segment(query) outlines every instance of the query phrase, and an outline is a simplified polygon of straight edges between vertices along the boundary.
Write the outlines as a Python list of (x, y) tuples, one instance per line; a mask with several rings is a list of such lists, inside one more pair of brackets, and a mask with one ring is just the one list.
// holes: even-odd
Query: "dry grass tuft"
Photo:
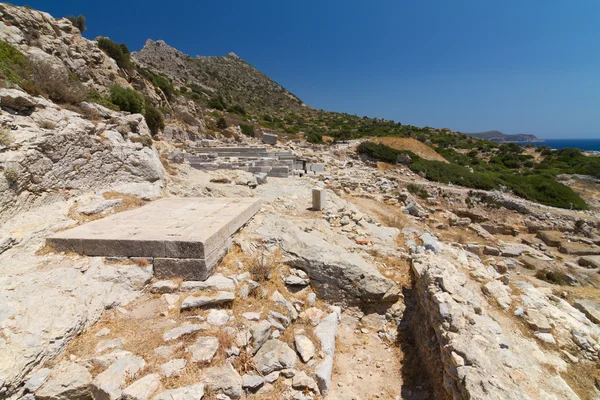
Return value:
[(103, 193), (103, 197), (108, 200), (109, 199), (120, 199), (121, 203), (116, 207), (115, 206), (114, 212), (116, 213), (133, 209), (138, 208), (146, 204), (148, 202), (142, 199), (137, 196), (133, 195), (125, 194), (119, 192), (111, 191)]
[(272, 254), (261, 253), (256, 255), (249, 260), (248, 268), (253, 280), (260, 282), (265, 282), (272, 278), (276, 269), (280, 266), (283, 258), (280, 249), (276, 249)]
[(256, 371), (256, 367), (254, 363), (252, 355), (245, 349), (242, 349), (238, 357), (233, 360), (232, 365), (237, 372), (242, 375)]
[(581, 362), (576, 364), (569, 364), (567, 370), (561, 374), (562, 377), (576, 394), (583, 400), (590, 400), (597, 399), (596, 394), (597, 392), (594, 388), (600, 380), (600, 363), (585, 362)]

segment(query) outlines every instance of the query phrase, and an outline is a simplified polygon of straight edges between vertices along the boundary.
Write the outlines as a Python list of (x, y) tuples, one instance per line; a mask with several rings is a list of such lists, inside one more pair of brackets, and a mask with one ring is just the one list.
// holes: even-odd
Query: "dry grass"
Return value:
[(259, 375), (260, 373), (256, 369), (253, 359), (252, 354), (248, 353), (246, 349), (242, 349), (238, 357), (233, 360), (232, 365), (240, 375), (242, 375), (256, 371)]
[(164, 168), (170, 176), (171, 175), (177, 175), (178, 173), (178, 169), (171, 164), (168, 159), (168, 154), (164, 153), (160, 155), (160, 160)]
[(372, 140), (375, 142), (381, 143), (398, 150), (407, 150), (427, 160), (439, 161), (447, 163), (449, 162), (433, 149), (425, 144), (415, 139), (411, 138), (385, 137)]
[(148, 202), (142, 199), (137, 196), (133, 195), (125, 194), (119, 192), (111, 191), (103, 193), (103, 197), (108, 200), (109, 199), (120, 199), (121, 203), (116, 207), (114, 208), (114, 212), (116, 213), (133, 209), (138, 208), (146, 204)]
[(600, 381), (600, 363), (585, 362), (581, 362), (576, 364), (569, 364), (567, 371), (560, 373), (562, 377), (576, 394), (583, 400), (592, 400), (597, 399), (596, 395), (597, 391), (593, 389)]
[(252, 277), (252, 279), (258, 282), (265, 282), (271, 278), (278, 267), (280, 268), (283, 257), (280, 249), (278, 248), (271, 254), (261, 253), (255, 255), (248, 260), (248, 269)]
[(41, 128), (45, 129), (52, 130), (56, 128), (56, 124), (54, 122), (46, 120), (45, 120), (38, 122), (38, 126)]

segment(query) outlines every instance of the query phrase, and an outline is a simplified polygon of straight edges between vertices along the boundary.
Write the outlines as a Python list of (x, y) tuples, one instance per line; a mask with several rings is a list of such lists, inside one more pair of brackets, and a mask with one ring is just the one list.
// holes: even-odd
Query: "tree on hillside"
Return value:
[(86, 20), (85, 16), (81, 15), (80, 15), (76, 17), (72, 15), (70, 16), (65, 17), (70, 20), (73, 25), (79, 29), (82, 34), (87, 28), (86, 25)]

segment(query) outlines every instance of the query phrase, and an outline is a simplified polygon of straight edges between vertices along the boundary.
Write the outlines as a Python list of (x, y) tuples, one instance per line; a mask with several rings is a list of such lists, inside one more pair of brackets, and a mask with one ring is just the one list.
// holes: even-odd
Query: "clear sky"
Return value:
[(80, 13), (87, 17), (88, 31), (83, 35), (90, 38), (102, 35), (127, 44), (132, 51), (139, 50), (147, 38), (160, 39), (190, 55), (222, 55), (233, 51), (315, 108), (396, 120), (406, 124), (449, 128), (465, 132), (500, 130), (506, 133), (532, 133), (544, 138), (600, 137), (600, 0), (452, 0), (369, 0), (272, 0), (204, 1), (106, 0), (100, 1), (62, 0), (11, 1), (51, 13), (55, 17)]

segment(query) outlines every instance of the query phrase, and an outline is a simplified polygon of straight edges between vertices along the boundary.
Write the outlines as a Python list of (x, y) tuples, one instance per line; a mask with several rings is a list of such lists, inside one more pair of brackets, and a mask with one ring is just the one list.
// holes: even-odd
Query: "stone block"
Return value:
[(265, 144), (273, 145), (277, 143), (277, 140), (278, 138), (276, 134), (264, 133), (262, 138), (262, 142)]
[(326, 192), (324, 189), (318, 188), (314, 188), (312, 191), (312, 206), (313, 210), (318, 211), (323, 210), (326, 206)]

